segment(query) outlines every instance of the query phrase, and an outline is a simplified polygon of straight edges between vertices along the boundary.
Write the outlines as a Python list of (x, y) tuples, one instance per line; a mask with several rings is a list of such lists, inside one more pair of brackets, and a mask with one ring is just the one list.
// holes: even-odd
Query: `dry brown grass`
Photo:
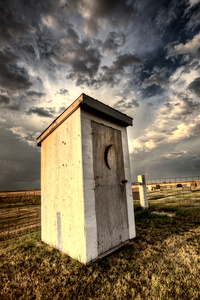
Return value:
[(12, 241), (17, 239), (21, 236), (24, 236), (25, 234), (37, 231), (41, 229), (41, 204), (22, 203), (18, 203), (0, 202), (0, 236), (1, 248), (6, 246)]
[[(196, 198), (193, 203), (187, 199), (178, 200), (170, 198), (171, 199), (149, 201), (150, 206), (149, 210), (143, 210), (136, 204), (135, 209), (137, 237), (122, 249), (88, 266), (83, 265), (40, 241), (40, 231), (26, 235), (22, 237), (5, 241), (0, 253), (0, 299), (149, 299), (200, 299), (200, 250), (199, 246), (200, 238), (200, 201)], [(174, 217), (152, 215), (151, 210), (164, 211), (172, 211), (176, 213)], [(21, 219), (13, 213), (11, 219), (5, 219), (6, 215), (4, 210), (4, 224), (8, 221), (11, 227)], [(30, 206), (24, 216), (24, 223), (26, 213), (31, 212), (34, 220), (36, 206)]]

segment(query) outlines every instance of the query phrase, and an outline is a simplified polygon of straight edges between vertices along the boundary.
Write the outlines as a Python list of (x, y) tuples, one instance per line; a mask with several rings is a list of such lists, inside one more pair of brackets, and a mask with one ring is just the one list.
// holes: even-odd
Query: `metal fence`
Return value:
[[(181, 177), (153, 178), (146, 178), (146, 182), (147, 198), (148, 200), (169, 199), (171, 198), (176, 199), (184, 199), (189, 200), (189, 199), (193, 200), (198, 199), (200, 198), (200, 176), (186, 176), (185, 177)], [(140, 183), (138, 182), (134, 182), (136, 183), (132, 185), (133, 195), (133, 199), (137, 201), (137, 200), (141, 200), (140, 198), (139, 187)]]
[(191, 200), (199, 199), (200, 193), (200, 176), (189, 176), (185, 177), (163, 178), (146, 179), (146, 185), (148, 201), (149, 200), (163, 199), (165, 199), (169, 198)]
[(187, 176), (183, 177), (177, 177), (155, 178), (152, 179), (146, 178), (146, 183), (147, 185), (152, 184), (162, 184), (160, 185), (167, 184), (171, 184), (186, 183), (190, 182), (192, 183), (196, 183), (200, 185), (200, 176)]

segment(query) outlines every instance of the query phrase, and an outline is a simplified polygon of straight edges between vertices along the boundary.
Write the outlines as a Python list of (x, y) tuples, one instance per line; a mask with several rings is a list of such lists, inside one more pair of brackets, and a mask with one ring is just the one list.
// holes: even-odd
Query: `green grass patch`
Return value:
[(149, 200), (155, 200), (167, 197), (169, 197), (163, 194), (158, 194), (160, 195), (155, 195), (150, 197), (149, 195)]

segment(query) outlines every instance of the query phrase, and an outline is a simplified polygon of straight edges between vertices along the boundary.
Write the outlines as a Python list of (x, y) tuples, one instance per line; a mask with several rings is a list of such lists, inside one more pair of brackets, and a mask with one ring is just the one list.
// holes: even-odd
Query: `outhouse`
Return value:
[(57, 118), (49, 126), (37, 139), (37, 145), (41, 147), (41, 209), (42, 241), (58, 249), (85, 264), (111, 253), (135, 237), (135, 227), (132, 192), (127, 134), (126, 127), (132, 124), (132, 118), (82, 93), (82, 95), (75, 101)]

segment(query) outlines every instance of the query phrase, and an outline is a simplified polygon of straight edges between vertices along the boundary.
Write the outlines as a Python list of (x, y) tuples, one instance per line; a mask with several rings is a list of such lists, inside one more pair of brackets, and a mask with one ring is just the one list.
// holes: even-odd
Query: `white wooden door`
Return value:
[(128, 239), (128, 221), (127, 208), (124, 169), (123, 154), (121, 134), (120, 131), (92, 121), (93, 143), (94, 174), (95, 190), (95, 205), (97, 224), (98, 252), (99, 255), (119, 245)]

